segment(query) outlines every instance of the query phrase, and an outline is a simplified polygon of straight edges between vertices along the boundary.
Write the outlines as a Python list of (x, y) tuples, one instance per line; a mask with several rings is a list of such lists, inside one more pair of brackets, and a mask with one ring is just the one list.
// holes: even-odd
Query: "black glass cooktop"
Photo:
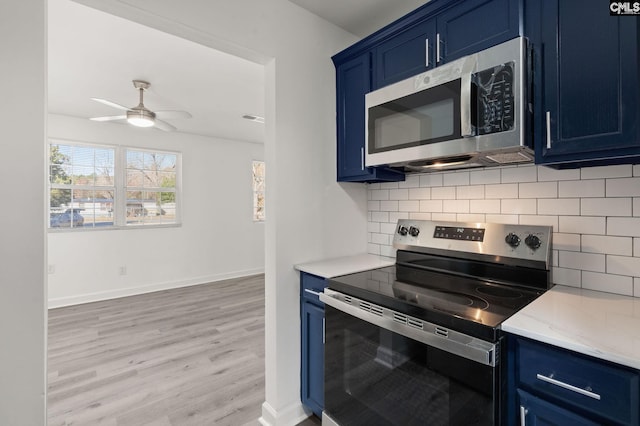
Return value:
[(521, 287), (504, 285), (486, 280), (400, 265), (336, 277), (329, 280), (329, 288), (419, 318), (426, 321), (486, 340), (495, 341), (498, 337), (498, 326), (506, 319), (539, 296), (544, 291)]

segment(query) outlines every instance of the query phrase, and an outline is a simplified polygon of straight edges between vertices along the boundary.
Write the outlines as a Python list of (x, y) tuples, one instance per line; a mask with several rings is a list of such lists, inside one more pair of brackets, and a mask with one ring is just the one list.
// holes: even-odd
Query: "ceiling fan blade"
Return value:
[(126, 111), (130, 110), (130, 108), (124, 106), (111, 101), (100, 98), (90, 98), (93, 100), (114, 108)]
[(188, 112), (184, 111), (172, 110), (162, 110), (160, 111), (155, 111), (156, 117), (158, 117), (164, 119), (180, 119), (182, 118), (187, 119), (192, 117), (192, 115)]
[(95, 117), (91, 117), (90, 120), (102, 122), (109, 121), (119, 120), (123, 120), (127, 118), (127, 116), (125, 115), (122, 115), (118, 116), (107, 116)]
[(177, 130), (177, 128), (170, 124), (164, 121), (160, 120), (156, 118), (154, 124), (154, 126), (161, 130), (166, 131), (173, 131)]

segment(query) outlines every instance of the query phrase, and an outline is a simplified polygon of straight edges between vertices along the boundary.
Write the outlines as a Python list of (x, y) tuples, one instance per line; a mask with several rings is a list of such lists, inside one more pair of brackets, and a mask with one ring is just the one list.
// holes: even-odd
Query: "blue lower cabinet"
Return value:
[(533, 396), (521, 390), (518, 390), (520, 423), (522, 425), (540, 426), (563, 425), (572, 425), (595, 426), (601, 424), (589, 420), (574, 413), (544, 400)]
[(321, 417), (324, 406), (324, 325), (325, 317), (324, 304), (319, 300), (318, 295), (326, 285), (326, 279), (302, 272), (301, 277), (301, 400), (304, 405), (313, 411), (316, 416)]

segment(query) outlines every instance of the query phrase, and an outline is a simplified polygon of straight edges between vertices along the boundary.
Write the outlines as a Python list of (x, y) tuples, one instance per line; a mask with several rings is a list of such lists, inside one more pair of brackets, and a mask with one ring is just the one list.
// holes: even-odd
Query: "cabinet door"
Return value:
[(374, 52), (373, 84), (372, 89), (376, 89), (407, 78), (425, 71), (435, 66), (436, 28), (435, 18), (425, 22), (421, 22), (408, 28), (377, 47)]
[(371, 87), (370, 70), (370, 57), (368, 53), (337, 65), (336, 73), (337, 105), (337, 181), (371, 182), (382, 181), (404, 181), (404, 173), (380, 167), (365, 167), (364, 162), (365, 136), (365, 94), (369, 92)]
[(527, 8), (539, 22), (532, 30), (536, 63), (539, 70), (535, 84), (542, 87), (542, 91), (537, 93), (536, 102), (541, 108), (536, 108), (536, 162), (541, 163), (555, 163), (578, 162), (586, 160), (620, 157), (640, 154), (640, 112), (638, 108), (639, 91), (638, 66), (638, 17), (611, 17), (601, 2), (577, 0), (553, 0), (541, 2), (533, 0)]
[(466, 0), (455, 5), (437, 16), (437, 31), (440, 45), (438, 50), (440, 57), (436, 58), (438, 63), (448, 62), (493, 46), (516, 37), (520, 34), (520, 22), (521, 8), (520, 1), (514, 0)]
[(594, 422), (542, 399), (533, 396), (519, 389), (518, 391), (519, 403), (519, 412), (520, 420), (519, 424), (527, 426), (548, 426), (571, 425), (594, 426), (599, 425), (599, 423)]
[(302, 402), (314, 412), (318, 417), (322, 417), (322, 412), (324, 405), (324, 309), (310, 302), (303, 302), (301, 310), (302, 318), (302, 359), (301, 396)]

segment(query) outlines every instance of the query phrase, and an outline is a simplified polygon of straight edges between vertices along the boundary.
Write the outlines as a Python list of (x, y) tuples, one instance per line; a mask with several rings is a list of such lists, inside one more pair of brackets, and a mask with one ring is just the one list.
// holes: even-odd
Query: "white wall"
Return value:
[(335, 181), (335, 72), (329, 57), (357, 40), (353, 36), (285, 0), (247, 0), (239, 2), (228, 1), (192, 0), (178, 2), (170, 0), (78, 0), (79, 2), (224, 51), (264, 63), (266, 71), (266, 128), (265, 159), (267, 164), (266, 247), (266, 395), (261, 423), (275, 425), (292, 425), (305, 416), (300, 401), (300, 357), (299, 276), (293, 268), (294, 264), (322, 258), (366, 251), (366, 186), (359, 184), (338, 185)]
[(3, 184), (3, 200), (12, 207), (0, 210), (2, 229), (0, 240), (0, 425), (45, 425), (45, 336), (46, 322), (44, 274), (45, 254), (45, 202), (44, 149), (46, 104), (45, 100), (46, 88), (46, 23), (45, 2), (41, 0), (25, 0), (16, 2), (0, 1), (0, 91), (2, 98), (0, 113), (2, 128), (2, 164), (0, 175)]
[(553, 227), (553, 266), (552, 275), (554, 283), (619, 294), (640, 297), (640, 165), (624, 165), (563, 170), (557, 170), (542, 166), (525, 165), (516, 167), (491, 168), (478, 170), (412, 175), (404, 182), (369, 185), (369, 253), (395, 256), (395, 251), (391, 246), (397, 220), (403, 218), (473, 222), (485, 222), (546, 225)]
[[(182, 225), (178, 227), (113, 230), (80, 230), (73, 232), (49, 231), (48, 246), (48, 264), (54, 266), (54, 273), (48, 275), (49, 307), (59, 306), (213, 281), (264, 272), (264, 223), (253, 222), (252, 215), (251, 161), (263, 159), (264, 147), (260, 144), (210, 138), (176, 132), (161, 132), (155, 129), (142, 129), (115, 123), (99, 123), (84, 119), (49, 114), (48, 135), (53, 139), (176, 151), (182, 152)], [(123, 276), (119, 273), (120, 266), (126, 266), (127, 274)]]

